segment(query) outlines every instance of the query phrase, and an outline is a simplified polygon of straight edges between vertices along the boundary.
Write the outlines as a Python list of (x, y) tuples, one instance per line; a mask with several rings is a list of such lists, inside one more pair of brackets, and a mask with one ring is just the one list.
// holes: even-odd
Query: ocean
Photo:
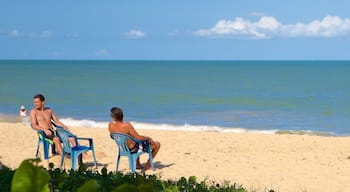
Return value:
[(33, 95), (40, 93), (46, 97), (46, 106), (52, 108), (57, 116), (69, 126), (107, 127), (107, 123), (110, 119), (110, 108), (117, 106), (124, 110), (125, 121), (130, 121), (138, 128), (201, 131), (243, 132), (314, 134), (342, 136), (350, 136), (350, 61), (179, 61), (141, 61), (101, 61), (81, 60), (77, 61), (59, 60), (0, 60), (0, 120), (5, 121), (14, 121), (17, 117), (20, 106), (25, 105), (28, 111), (33, 105)]

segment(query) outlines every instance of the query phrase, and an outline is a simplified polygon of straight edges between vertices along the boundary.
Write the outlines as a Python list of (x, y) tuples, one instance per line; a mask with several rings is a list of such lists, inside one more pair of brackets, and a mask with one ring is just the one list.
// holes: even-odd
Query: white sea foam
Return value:
[(89, 120), (85, 119), (79, 120), (71, 118), (64, 118), (60, 119), (64, 124), (68, 126), (81, 127), (89, 127), (100, 128), (104, 128), (108, 127), (108, 122), (98, 122), (93, 120)]
[[(279, 130), (257, 130), (241, 128), (225, 127), (214, 126), (204, 125), (193, 125), (186, 123), (184, 125), (164, 124), (157, 124), (138, 122), (131, 122), (136, 129), (160, 130), (185, 131), (197, 131), (220, 132), (244, 133), (248, 132), (251, 133), (256, 133), (273, 134), (277, 132)], [(68, 126), (81, 127), (103, 128), (107, 128), (108, 126), (108, 122), (100, 122), (92, 120), (87, 120), (85, 119), (79, 120), (71, 118), (64, 118), (60, 120)]]

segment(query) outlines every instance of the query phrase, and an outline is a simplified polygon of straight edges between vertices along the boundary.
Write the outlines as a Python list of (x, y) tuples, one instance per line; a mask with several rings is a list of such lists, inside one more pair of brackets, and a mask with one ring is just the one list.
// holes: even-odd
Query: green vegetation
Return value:
[(133, 192), (158, 192), (156, 191), (173, 192), (181, 191), (186, 192), (193, 192), (197, 191), (202, 192), (246, 192), (246, 190), (240, 186), (226, 184), (222, 186), (214, 183), (208, 184), (205, 180), (199, 183), (196, 181), (196, 177), (192, 176), (187, 179), (183, 177), (177, 181), (167, 180), (160, 180), (156, 175), (136, 174), (128, 174), (108, 172), (106, 168), (101, 169), (102, 172), (87, 170), (84, 164), (80, 166), (79, 170), (75, 171), (71, 170), (69, 171), (58, 169), (59, 168), (54, 169), (54, 165), (50, 164), (48, 170), (38, 165), (39, 159), (31, 159), (23, 161), (17, 170), (12, 170), (4, 166), (0, 171), (0, 191), (23, 192), (36, 192), (52, 192), (70, 191), (85, 192)]

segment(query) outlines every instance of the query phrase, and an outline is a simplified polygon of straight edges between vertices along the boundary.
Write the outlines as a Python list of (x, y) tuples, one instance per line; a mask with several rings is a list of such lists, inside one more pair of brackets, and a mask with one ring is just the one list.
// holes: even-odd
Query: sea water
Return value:
[(228, 131), (235, 132), (254, 131), (270, 133), (280, 132), (295, 133), (316, 133), (336, 135), (350, 135), (350, 61), (141, 61), (68, 61), (2, 60), (0, 64), (0, 113), (3, 121), (10, 120), (17, 116), (20, 105), (25, 105), (28, 111), (32, 107), (33, 95), (40, 93), (46, 97), (46, 106), (52, 108), (58, 117), (65, 123), (71, 126), (107, 127), (107, 123), (110, 119), (110, 108), (116, 106), (121, 107), (124, 111), (126, 121), (132, 121), (139, 128), (182, 130), (213, 131)]

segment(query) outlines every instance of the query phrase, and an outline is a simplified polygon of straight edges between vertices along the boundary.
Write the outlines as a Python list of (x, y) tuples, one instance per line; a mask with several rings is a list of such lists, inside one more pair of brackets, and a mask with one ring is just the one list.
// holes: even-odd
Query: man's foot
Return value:
[(141, 165), (136, 165), (136, 169), (137, 169), (141, 170), (145, 168)]
[(151, 166), (149, 162), (147, 162), (142, 171), (144, 172), (150, 169)]
[(141, 164), (140, 166), (136, 166), (136, 169), (141, 169), (139, 170), (143, 169), (143, 167)]

